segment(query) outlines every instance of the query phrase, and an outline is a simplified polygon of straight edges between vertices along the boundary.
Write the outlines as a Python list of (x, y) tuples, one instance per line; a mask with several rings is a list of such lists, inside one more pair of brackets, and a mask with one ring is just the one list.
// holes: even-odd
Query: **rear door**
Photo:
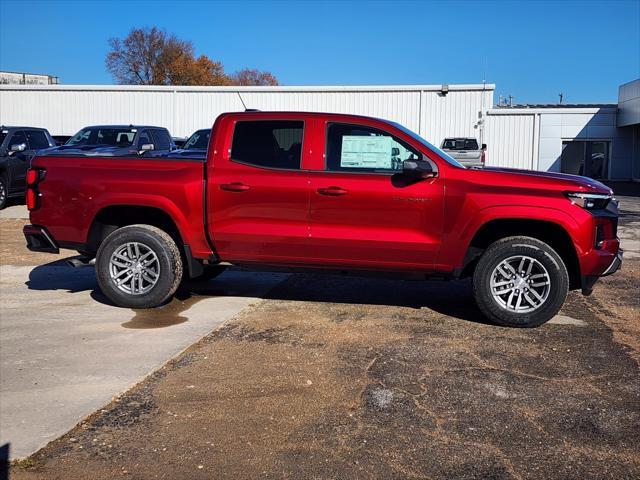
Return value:
[(250, 262), (289, 264), (304, 261), (307, 253), (309, 196), (308, 173), (301, 169), (305, 141), (305, 122), (297, 117), (272, 119), (255, 116), (244, 116), (234, 120), (228, 119), (216, 132), (216, 146), (213, 153), (213, 169), (210, 161), (208, 180), (208, 219), (216, 250), (222, 259)]
[(439, 248), (442, 231), (444, 179), (440, 177), (417, 181), (412, 180), (402, 174), (402, 161), (422, 158), (422, 152), (407, 139), (403, 139), (380, 128), (364, 124), (326, 122), (325, 170), (310, 173), (311, 196), (310, 207), (310, 251), (315, 264), (348, 268), (428, 271), (432, 269)]

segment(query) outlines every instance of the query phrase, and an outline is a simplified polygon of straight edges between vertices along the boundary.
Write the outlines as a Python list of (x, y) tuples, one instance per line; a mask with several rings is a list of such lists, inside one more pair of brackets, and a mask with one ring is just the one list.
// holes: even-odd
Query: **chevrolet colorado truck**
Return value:
[(32, 224), (23, 227), (29, 250), (57, 253), (59, 248), (73, 248), (93, 260), (100, 288), (108, 298), (121, 307), (148, 308), (164, 304), (174, 293), (184, 277), (212, 277), (228, 264), (245, 267), (385, 275), (402, 274), (412, 278), (472, 278), (473, 294), (480, 310), (491, 320), (505, 326), (532, 327), (544, 323), (559, 311), (570, 288), (589, 294), (597, 278), (617, 271), (623, 259), (617, 236), (617, 204), (609, 188), (589, 178), (553, 173), (490, 168), (479, 170), (465, 168), (447, 154), (409, 130), (390, 121), (352, 115), (252, 111), (219, 115), (213, 126), (205, 159), (160, 157), (36, 156), (28, 173), (27, 203)]

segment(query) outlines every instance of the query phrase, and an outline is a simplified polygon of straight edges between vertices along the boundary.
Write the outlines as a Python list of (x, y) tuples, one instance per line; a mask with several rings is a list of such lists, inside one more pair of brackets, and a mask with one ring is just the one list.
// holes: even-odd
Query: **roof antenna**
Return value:
[(244, 102), (241, 96), (239, 91), (235, 92), (237, 93), (240, 100), (246, 112), (247, 109), (248, 110), (245, 103)]

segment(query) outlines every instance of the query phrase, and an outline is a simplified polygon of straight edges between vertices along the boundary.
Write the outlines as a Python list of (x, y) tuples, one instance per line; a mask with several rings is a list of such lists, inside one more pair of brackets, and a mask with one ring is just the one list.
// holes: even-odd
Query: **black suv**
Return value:
[(26, 184), (26, 173), (32, 159), (38, 152), (55, 146), (55, 141), (46, 129), (30, 127), (2, 126), (0, 130), (0, 209), (5, 208), (9, 197), (24, 196)]
[(47, 152), (46, 154), (108, 156), (162, 156), (176, 149), (175, 144), (169, 132), (166, 128), (151, 126), (136, 126), (106, 125), (104, 126), (93, 126), (85, 127), (72, 137), (63, 145)]

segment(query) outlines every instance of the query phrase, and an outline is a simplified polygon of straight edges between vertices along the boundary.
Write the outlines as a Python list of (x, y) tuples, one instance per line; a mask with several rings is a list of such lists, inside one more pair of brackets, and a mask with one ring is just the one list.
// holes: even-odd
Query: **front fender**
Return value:
[(490, 222), (498, 220), (528, 220), (552, 223), (564, 229), (572, 240), (576, 251), (579, 255), (584, 249), (583, 245), (575, 241), (577, 235), (575, 234), (581, 227), (580, 223), (570, 214), (562, 210), (551, 207), (512, 204), (508, 205), (489, 206), (479, 210), (469, 219), (449, 232), (443, 244), (440, 265), (446, 265), (455, 270), (463, 267), (464, 259), (474, 237), (482, 227)]

